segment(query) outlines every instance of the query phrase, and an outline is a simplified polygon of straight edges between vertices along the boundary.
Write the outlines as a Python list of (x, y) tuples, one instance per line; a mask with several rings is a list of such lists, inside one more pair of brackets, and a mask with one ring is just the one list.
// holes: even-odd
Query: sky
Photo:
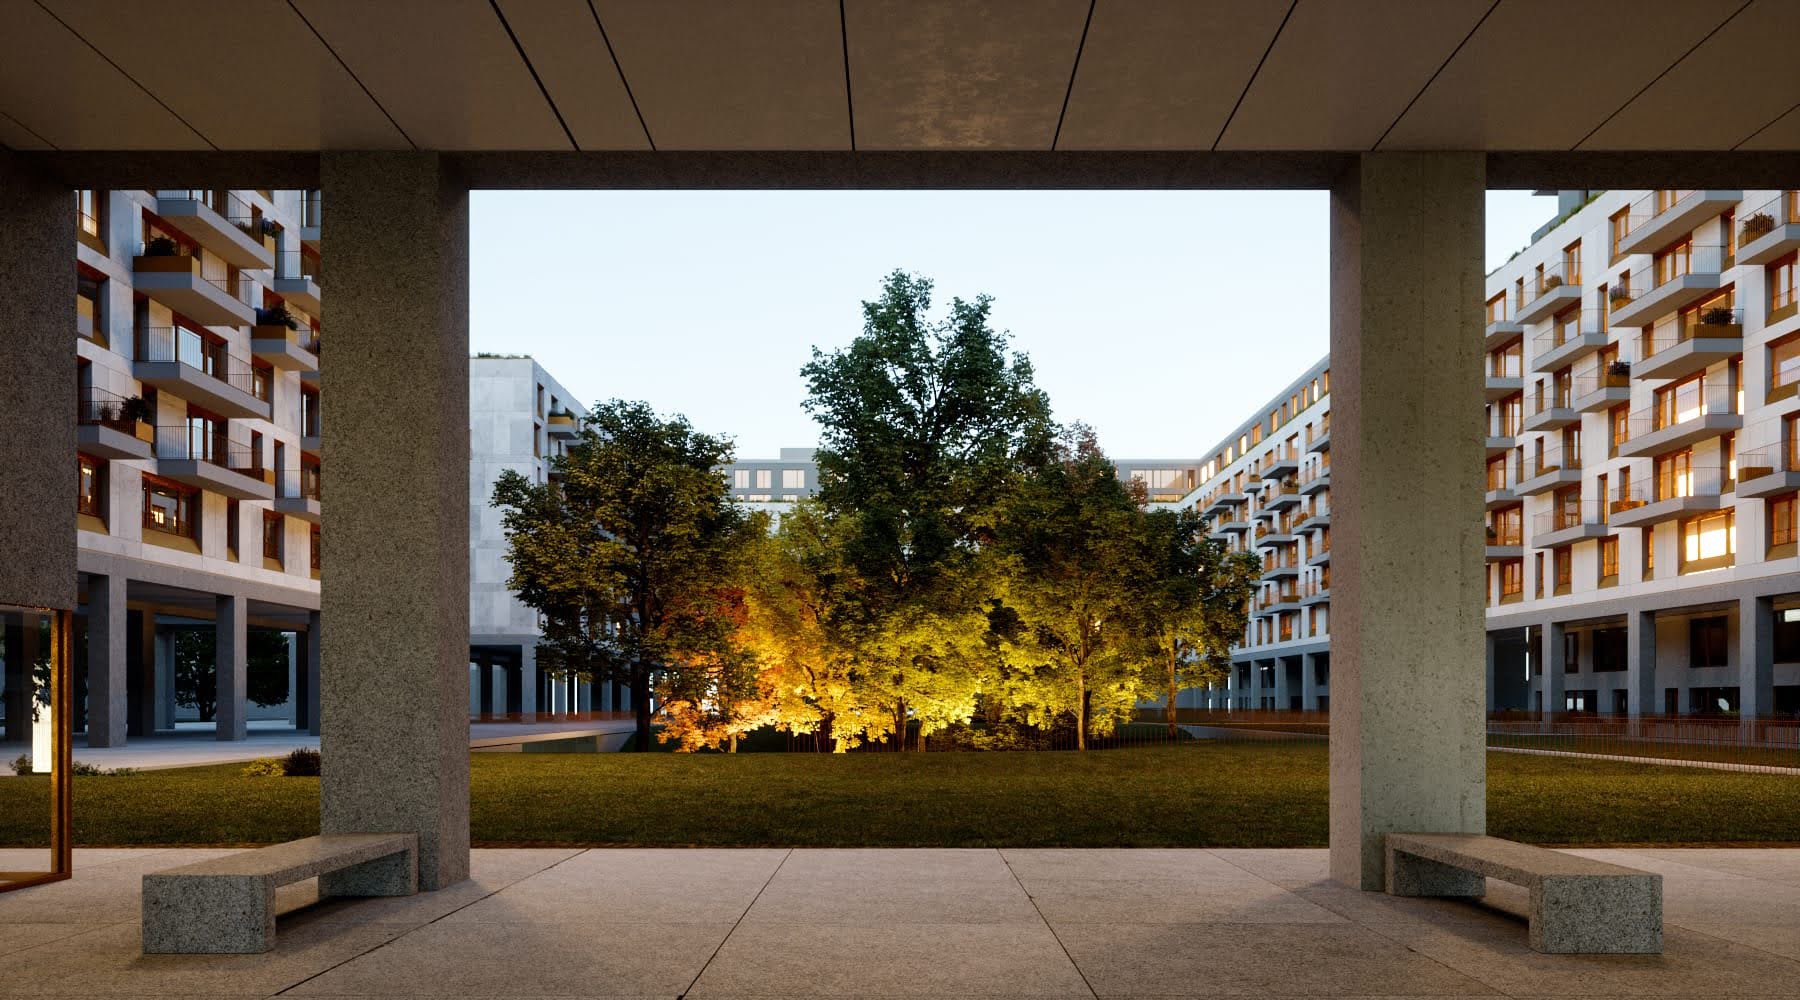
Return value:
[[(861, 331), (861, 304), (895, 268), (922, 274), (935, 281), (934, 312), (956, 297), (993, 296), (992, 323), (1028, 355), (1060, 421), (1084, 420), (1114, 458), (1198, 458), (1328, 350), (1327, 218), (1324, 192), (943, 192), (612, 191), (608, 192), (476, 192), (471, 207), (471, 339), (474, 352), (530, 353), (580, 400), (642, 399), (664, 412), (682, 412), (701, 430), (733, 437), (739, 458), (774, 458), (779, 448), (815, 445), (818, 431), (803, 406), (807, 386), (799, 373), (814, 349), (842, 348)], [(1555, 199), (1522, 192), (1489, 192), (1487, 261), (1490, 270), (1528, 242), (1532, 230), (1555, 215)]]

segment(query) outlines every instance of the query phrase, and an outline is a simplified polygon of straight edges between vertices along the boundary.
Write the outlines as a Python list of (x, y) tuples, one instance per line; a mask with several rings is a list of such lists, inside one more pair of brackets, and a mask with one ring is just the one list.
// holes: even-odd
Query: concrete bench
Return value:
[(142, 951), (147, 954), (254, 954), (272, 950), (275, 938), (275, 889), (280, 886), (319, 876), (321, 896), (403, 896), (417, 893), (417, 834), (339, 834), (319, 836), (191, 864), (142, 877)]
[(1495, 878), (1529, 889), (1529, 945), (1538, 952), (1577, 954), (1660, 954), (1662, 950), (1662, 876), (1489, 836), (1456, 834), (1388, 834), (1385, 839), (1387, 893), (1398, 896), (1477, 897), (1485, 895), (1485, 878)]

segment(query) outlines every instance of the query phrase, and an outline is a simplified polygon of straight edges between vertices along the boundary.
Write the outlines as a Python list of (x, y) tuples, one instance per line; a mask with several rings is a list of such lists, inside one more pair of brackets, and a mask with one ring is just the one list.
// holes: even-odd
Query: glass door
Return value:
[(5, 767), (0, 794), (6, 802), (7, 818), (0, 831), (0, 892), (70, 877), (71, 759), (70, 639), (72, 613), (0, 605), (0, 757)]

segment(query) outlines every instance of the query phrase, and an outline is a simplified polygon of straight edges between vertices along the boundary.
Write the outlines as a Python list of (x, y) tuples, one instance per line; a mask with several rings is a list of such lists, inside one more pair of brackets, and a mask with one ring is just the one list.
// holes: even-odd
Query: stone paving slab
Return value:
[(927, 996), (1025, 1000), (1247, 997), (1663, 997), (1800, 999), (1800, 850), (1657, 849), (1571, 852), (1665, 875), (1666, 951), (1662, 956), (1538, 955), (1527, 945), (1524, 890), (1496, 881), (1481, 902), (1398, 898), (1351, 889), (1325, 879), (1326, 852), (1317, 850), (477, 850), (471, 880), (437, 893), (392, 899), (319, 901), (310, 882), (283, 888), (277, 949), (261, 956), (143, 956), (138, 946), (138, 889), (143, 873), (231, 853), (224, 850), (77, 850), (75, 879), (0, 895), (0, 1000), (46, 997), (468, 997), (474, 1000), (779, 997), (884, 1000)]

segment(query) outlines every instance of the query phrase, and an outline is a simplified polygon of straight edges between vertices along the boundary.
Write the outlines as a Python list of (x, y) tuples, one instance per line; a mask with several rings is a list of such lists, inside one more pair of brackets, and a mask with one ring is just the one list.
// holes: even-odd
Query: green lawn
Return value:
[[(1327, 784), (1325, 746), (1197, 742), (1189, 745), (1078, 753), (628, 755), (475, 754), (472, 758), (472, 829), (477, 844), (900, 846), (1320, 846), (1326, 840)], [(1545, 844), (1793, 842), (1800, 839), (1800, 780), (1785, 777), (1496, 753), (1489, 756), (1489, 830), (1499, 836)], [(76, 841), (83, 846), (273, 843), (317, 832), (317, 779), (241, 777), (238, 764), (76, 780)], [(39, 779), (0, 779), (0, 846), (42, 842), (48, 822)]]

